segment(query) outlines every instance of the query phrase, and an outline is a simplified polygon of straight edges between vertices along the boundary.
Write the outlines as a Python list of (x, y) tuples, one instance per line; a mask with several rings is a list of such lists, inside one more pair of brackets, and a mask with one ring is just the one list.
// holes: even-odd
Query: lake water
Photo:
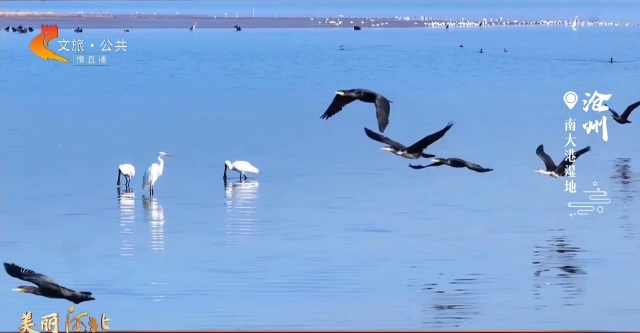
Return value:
[[(638, 203), (636, 198), (640, 110), (623, 126), (608, 120), (608, 142), (598, 133), (585, 134), (582, 124), (600, 115), (566, 107), (562, 98), (566, 91), (612, 93), (608, 104), (619, 112), (638, 99), (640, 28), (555, 28), (523, 27), (482, 29), (313, 29), (197, 30), (86, 30), (81, 36), (87, 44), (127, 38), (128, 52), (111, 53), (110, 66), (78, 66), (39, 59), (26, 47), (33, 35), (0, 33), (0, 111), (1, 259), (44, 273), (72, 289), (92, 291), (97, 300), (76, 305), (76, 312), (106, 313), (114, 330), (167, 329), (638, 329), (640, 322)], [(338, 89), (371, 88), (393, 101), (387, 136), (407, 144), (444, 127), (449, 120), (457, 122), (445, 137), (427, 149), (438, 156), (463, 158), (496, 170), (485, 174), (447, 167), (412, 170), (406, 166), (411, 162), (380, 150), (381, 145), (364, 136), (363, 127), (377, 129), (373, 106), (356, 102), (328, 121), (319, 119)], [(10, 291), (25, 282), (0, 274), (0, 331), (15, 331), (22, 312), (33, 311), (38, 330), (40, 317), (55, 311), (64, 316), (70, 303)], [(593, 147), (576, 164), (577, 194), (565, 193), (565, 181), (532, 172), (543, 165), (534, 150), (541, 143), (556, 161), (563, 157), (566, 142), (565, 119), (577, 119), (576, 148)], [(572, 217), (568, 201), (585, 201), (594, 181), (612, 200), (603, 213)], [(160, 150), (170, 154), (152, 200), (140, 187), (142, 175)], [(261, 170), (241, 184), (232, 173), (226, 188), (221, 180), (224, 160), (249, 160)], [(117, 165), (128, 162), (137, 166), (133, 194), (118, 195), (116, 188)], [(59, 38), (70, 40), (79, 36), (65, 29)]]

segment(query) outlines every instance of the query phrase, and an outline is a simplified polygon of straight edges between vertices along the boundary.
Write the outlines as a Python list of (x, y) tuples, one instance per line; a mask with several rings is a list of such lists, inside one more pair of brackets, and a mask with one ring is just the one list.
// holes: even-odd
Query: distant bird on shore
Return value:
[(628, 119), (629, 116), (633, 110), (634, 110), (640, 106), (640, 101), (638, 101), (628, 106), (622, 114), (623, 115), (620, 115), (605, 104), (603, 105), (607, 106), (612, 114), (611, 118), (618, 123), (621, 124), (632, 123)]
[(239, 25), (235, 25), (234, 28), (235, 28), (237, 32), (241, 31), (242, 29)]
[(362, 29), (361, 28), (361, 27), (357, 25), (356, 25), (352, 28), (357, 31)]
[(60, 285), (51, 278), (45, 275), (37, 273), (29, 269), (23, 268), (15, 264), (4, 263), (4, 268), (8, 275), (15, 278), (35, 284), (38, 287), (30, 286), (20, 286), (12, 290), (24, 293), (29, 293), (49, 298), (65, 299), (77, 304), (87, 301), (96, 300), (92, 296), (91, 292), (82, 291), (78, 292), (67, 288)]
[(123, 165), (119, 165), (119, 171), (118, 175), (117, 186), (120, 187), (121, 181), (121, 176), (124, 176), (125, 180), (125, 189), (128, 190), (130, 189), (130, 182), (133, 177), (134, 177), (135, 173), (135, 169), (133, 165), (129, 164), (121, 164)]
[(344, 49), (343, 45), (340, 45), (340, 50), (344, 50)]
[(481, 48), (479, 52), (479, 53), (483, 53), (483, 49)]
[(8, 26), (3, 30), (8, 31), (9, 31), (11, 27), (9, 26)]
[(463, 44), (460, 44), (459, 47), (462, 48), (464, 47)]
[(143, 177), (142, 189), (150, 188), (150, 196), (154, 196), (155, 183), (162, 174), (163, 173), (164, 163), (162, 157), (171, 157), (173, 156), (164, 152), (159, 152), (157, 156), (159, 163), (155, 163), (150, 166), (144, 174)]
[(556, 166), (556, 165), (548, 154), (544, 150), (542, 143), (536, 148), (536, 153), (540, 159), (544, 162), (545, 166), (545, 170), (539, 169), (534, 171), (541, 174), (548, 175), (555, 178), (560, 178), (565, 177), (567, 167), (573, 164), (579, 157), (585, 153), (590, 151), (590, 146), (577, 151), (573, 153), (573, 158), (570, 156), (566, 156), (560, 164)]
[(336, 92), (336, 95), (328, 108), (320, 118), (323, 119), (328, 119), (342, 110), (345, 106), (354, 101), (357, 100), (367, 103), (375, 103), (376, 115), (380, 132), (383, 133), (389, 123), (390, 105), (392, 102), (383, 96), (367, 89), (352, 89), (350, 90), (340, 90)]
[(505, 53), (507, 53), (508, 51), (505, 47), (503, 51)]
[(238, 172), (240, 175), (240, 179), (247, 179), (246, 173), (253, 173), (258, 174), (259, 172), (258, 168), (257, 168), (250, 163), (246, 161), (236, 161), (232, 163), (228, 159), (225, 163), (225, 167), (224, 171), (223, 178), (226, 182), (227, 176), (227, 170), (232, 170)]
[(387, 137), (372, 131), (365, 127), (364, 129), (367, 136), (373, 140), (383, 143), (388, 145), (380, 149), (408, 159), (429, 158), (436, 156), (431, 154), (426, 154), (423, 152), (427, 147), (443, 137), (449, 129), (453, 126), (454, 122), (449, 122), (446, 127), (439, 131), (429, 135), (421, 139), (412, 145), (407, 147)]
[(610, 57), (610, 63), (613, 63), (614, 62), (612, 57), (611, 59)]
[(33, 32), (35, 30), (31, 27), (28, 27), (29, 32)]
[(192, 27), (191, 26), (190, 31), (193, 31), (191, 32), (195, 31), (197, 23), (197, 20)]
[(124, 31), (125, 32), (129, 32), (130, 30), (125, 28)]
[(17, 32), (18, 31), (15, 27), (11, 27), (12, 32)]
[(421, 169), (429, 167), (436, 166), (447, 165), (456, 168), (461, 168), (465, 167), (469, 169), (477, 172), (482, 173), (493, 171), (493, 169), (488, 168), (484, 168), (477, 164), (466, 161), (462, 159), (456, 158), (449, 158), (445, 159), (441, 158), (435, 158), (431, 160), (435, 163), (424, 166), (420, 165), (410, 165), (408, 166), (414, 169)]
[(83, 29), (79, 27), (78, 27), (73, 31), (77, 33), (82, 33), (83, 31)]

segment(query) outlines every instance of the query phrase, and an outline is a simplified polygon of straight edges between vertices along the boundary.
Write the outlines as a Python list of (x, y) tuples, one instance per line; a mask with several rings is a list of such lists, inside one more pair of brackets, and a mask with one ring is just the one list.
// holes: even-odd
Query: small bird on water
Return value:
[(45, 275), (37, 273), (29, 269), (24, 268), (12, 263), (4, 263), (4, 268), (8, 275), (15, 278), (35, 284), (38, 287), (30, 286), (20, 286), (12, 290), (24, 293), (29, 293), (50, 298), (65, 299), (77, 304), (87, 301), (96, 300), (91, 296), (92, 292), (80, 291), (78, 292), (67, 288), (60, 285), (51, 278)]
[(585, 153), (590, 151), (591, 147), (589, 146), (578, 151), (574, 152), (573, 156), (566, 156), (560, 164), (556, 166), (550, 156), (545, 152), (542, 144), (537, 147), (536, 152), (539, 158), (544, 162), (545, 166), (545, 170), (539, 169), (534, 171), (541, 174), (548, 175), (555, 178), (561, 178), (566, 176), (566, 171), (567, 167), (573, 164), (577, 159), (579, 157)]
[(456, 168), (461, 168), (465, 167), (469, 169), (477, 172), (482, 173), (493, 171), (493, 169), (483, 167), (477, 164), (466, 161), (462, 159), (456, 158), (445, 158), (447, 159), (439, 158), (435, 158), (431, 160), (435, 163), (424, 166), (420, 165), (410, 165), (408, 166), (414, 169), (421, 169), (429, 167), (436, 166), (447, 165)]
[(389, 123), (390, 103), (393, 103), (383, 96), (367, 89), (352, 89), (350, 90), (340, 90), (336, 92), (336, 95), (324, 114), (319, 118), (324, 119), (328, 119), (342, 110), (343, 107), (356, 100), (368, 103), (374, 103), (376, 108), (376, 115), (380, 132), (384, 133), (384, 131)]
[(607, 106), (612, 114), (611, 118), (618, 123), (623, 124), (630, 123), (632, 122), (628, 120), (628, 118), (632, 111), (636, 109), (640, 105), (640, 101), (637, 102), (632, 104), (627, 107), (624, 112), (620, 115), (605, 104), (603, 105)]
[(366, 128), (364, 129), (367, 136), (374, 140), (389, 145), (382, 148), (381, 149), (399, 156), (409, 159), (417, 159), (421, 157), (428, 158), (435, 157), (435, 155), (427, 154), (423, 152), (427, 147), (443, 137), (448, 130), (453, 126), (454, 122), (449, 122), (445, 128), (435, 133), (428, 135), (412, 145), (407, 147), (389, 138), (378, 133), (376, 133)]

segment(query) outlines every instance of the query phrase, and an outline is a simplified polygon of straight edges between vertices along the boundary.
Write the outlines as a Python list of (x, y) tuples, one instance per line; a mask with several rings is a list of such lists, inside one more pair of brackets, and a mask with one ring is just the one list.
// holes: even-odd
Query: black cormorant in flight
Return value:
[[(623, 124), (630, 123), (632, 122), (627, 119), (633, 110), (640, 106), (640, 101), (637, 102), (632, 104), (627, 107), (624, 112), (620, 115), (609, 107), (609, 110), (612, 114), (611, 118), (618, 123)], [(605, 104), (604, 105), (608, 107), (608, 106), (609, 105)]]
[(336, 95), (332, 102), (324, 114), (319, 118), (324, 119), (328, 119), (342, 110), (343, 107), (356, 100), (368, 103), (375, 103), (376, 115), (380, 132), (384, 133), (384, 131), (388, 125), (389, 122), (390, 106), (391, 101), (388, 100), (383, 96), (372, 91), (364, 89), (352, 89), (350, 90), (340, 90), (336, 92)]
[(30, 286), (20, 286), (14, 290), (25, 293), (30, 293), (50, 298), (65, 299), (77, 304), (87, 301), (96, 300), (91, 295), (93, 293), (83, 291), (77, 292), (60, 285), (51, 278), (45, 275), (37, 273), (31, 270), (23, 268), (15, 264), (4, 263), (5, 271), (12, 277), (35, 284), (38, 287)]
[(566, 156), (560, 164), (556, 166), (555, 164), (549, 155), (545, 153), (543, 145), (541, 144), (536, 148), (536, 153), (545, 164), (545, 170), (539, 169), (534, 172), (542, 174), (549, 175), (555, 178), (560, 178), (565, 177), (567, 167), (571, 165), (583, 154), (591, 150), (591, 146), (586, 147), (573, 153), (573, 158), (570, 156)]
[(447, 165), (456, 168), (461, 168), (465, 167), (469, 169), (477, 172), (482, 173), (493, 171), (493, 169), (488, 168), (484, 168), (479, 165), (457, 158), (449, 158), (445, 159), (441, 158), (435, 158), (431, 160), (435, 163), (425, 166), (419, 165), (410, 165), (408, 166), (414, 169), (421, 169), (429, 167), (436, 166)]
[(449, 122), (445, 128), (435, 133), (428, 135), (412, 145), (407, 147), (389, 138), (378, 133), (376, 133), (366, 128), (364, 128), (366, 135), (370, 138), (374, 140), (389, 145), (382, 148), (381, 149), (395, 154), (402, 157), (410, 159), (417, 159), (421, 157), (428, 158), (435, 157), (435, 155), (427, 154), (423, 152), (427, 147), (443, 137), (448, 130), (453, 126), (454, 122)]

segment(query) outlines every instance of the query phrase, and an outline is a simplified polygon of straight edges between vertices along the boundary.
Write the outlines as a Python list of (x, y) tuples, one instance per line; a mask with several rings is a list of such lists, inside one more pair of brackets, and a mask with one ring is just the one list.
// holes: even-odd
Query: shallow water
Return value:
[[(82, 67), (37, 59), (28, 49), (29, 36), (0, 33), (1, 134), (0, 195), (2, 199), (0, 245), (3, 259), (49, 275), (75, 290), (92, 290), (97, 300), (75, 307), (94, 316), (106, 312), (112, 329), (433, 329), (638, 329), (640, 309), (637, 300), (638, 207), (635, 196), (640, 151), (636, 124), (620, 125), (609, 121), (609, 142), (594, 133), (587, 135), (580, 125), (596, 116), (592, 111), (568, 110), (561, 99), (566, 91), (613, 93), (609, 105), (619, 111), (636, 99), (640, 60), (634, 46), (640, 42), (637, 28), (518, 28), (483, 29), (391, 29), (354, 31), (329, 29), (220, 31), (136, 30), (128, 34), (112, 30), (87, 30), (82, 35), (86, 44), (126, 38), (129, 51), (111, 54), (111, 67)], [(447, 135), (427, 150), (440, 156), (464, 158), (496, 171), (484, 174), (445, 167), (411, 170), (407, 161), (380, 150), (381, 145), (365, 137), (363, 127), (377, 129), (372, 106), (356, 102), (328, 121), (318, 119), (338, 89), (365, 87), (382, 93), (394, 102), (387, 136), (407, 144), (444, 127), (449, 119), (457, 122)], [(555, 160), (562, 158), (565, 142), (564, 119), (577, 117), (576, 147), (593, 147), (576, 165), (578, 194), (565, 193), (564, 181), (533, 173), (543, 165), (534, 150), (540, 143)], [(70, 303), (10, 291), (22, 282), (0, 274), (0, 330), (14, 330), (22, 312), (33, 311), (36, 318), (55, 311), (64, 314)], [(601, 214), (573, 217), (567, 205), (595, 182), (613, 199)], [(153, 162), (158, 151), (171, 153), (152, 200), (140, 187), (143, 171)], [(226, 188), (222, 181), (223, 161), (249, 160), (261, 170), (242, 185), (232, 175)], [(115, 187), (118, 163), (135, 164), (134, 194), (118, 194)], [(60, 31), (60, 38), (79, 38), (70, 31)], [(606, 63), (610, 56), (621, 62)]]

